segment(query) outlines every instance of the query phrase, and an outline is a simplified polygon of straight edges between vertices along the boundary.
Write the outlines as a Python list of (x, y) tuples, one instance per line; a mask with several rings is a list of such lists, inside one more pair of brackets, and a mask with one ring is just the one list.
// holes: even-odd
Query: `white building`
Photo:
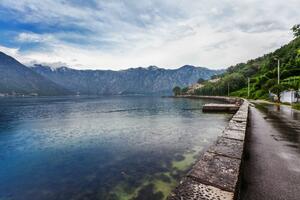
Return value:
[(289, 91), (285, 91), (281, 93), (281, 102), (288, 103), (293, 103), (300, 102), (300, 100), (299, 95), (300, 91), (291, 90)]

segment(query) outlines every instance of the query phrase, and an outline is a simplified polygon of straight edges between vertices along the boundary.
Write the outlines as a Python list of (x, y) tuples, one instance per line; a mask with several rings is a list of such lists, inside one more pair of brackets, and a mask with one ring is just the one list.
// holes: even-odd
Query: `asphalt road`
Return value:
[(256, 104), (255, 108), (251, 106), (250, 113), (250, 126), (248, 130), (245, 153), (244, 172), (242, 176), (242, 182), (241, 199), (246, 200), (300, 200), (300, 112), (293, 110), (286, 106), (282, 106), (279, 112), (276, 106), (268, 104)]

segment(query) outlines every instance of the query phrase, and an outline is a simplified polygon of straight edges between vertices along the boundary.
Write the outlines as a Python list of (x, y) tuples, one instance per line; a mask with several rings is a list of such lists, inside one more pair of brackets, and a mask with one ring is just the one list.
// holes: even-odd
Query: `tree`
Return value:
[(186, 94), (188, 92), (189, 88), (187, 87), (185, 87), (181, 89), (181, 94)]
[(281, 84), (277, 84), (275, 85), (270, 88), (270, 90), (271, 92), (277, 95), (278, 100), (277, 100), (280, 104), (281, 93), (286, 90), (286, 89), (285, 85)]
[(300, 24), (297, 24), (295, 25), (290, 29), (294, 32), (293, 33), (294, 37), (296, 38), (300, 36)]
[(277, 80), (275, 79), (270, 79), (268, 80), (263, 84), (261, 88), (265, 90), (265, 91), (269, 91), (273, 86), (277, 84)]
[(175, 96), (177, 96), (181, 94), (181, 88), (178, 86), (176, 86), (173, 88), (173, 92)]
[(211, 79), (214, 79), (219, 78), (220, 74), (216, 75), (218, 74), (214, 75), (213, 76), (212, 74)]
[(295, 62), (296, 66), (300, 66), (300, 48), (297, 52), (296, 61)]
[(199, 78), (197, 82), (199, 84), (201, 84), (206, 81), (202, 78)]

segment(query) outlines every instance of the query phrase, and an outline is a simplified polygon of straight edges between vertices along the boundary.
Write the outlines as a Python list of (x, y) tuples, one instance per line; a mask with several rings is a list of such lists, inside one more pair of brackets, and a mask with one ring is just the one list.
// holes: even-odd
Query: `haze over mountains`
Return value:
[(155, 66), (151, 66), (147, 68), (132, 68), (125, 70), (116, 71), (108, 70), (77, 70), (66, 67), (62, 67), (54, 69), (48, 66), (36, 65), (32, 67), (26, 67), (13, 58), (3, 53), (0, 53), (0, 93), (9, 94), (21, 94), (28, 95), (32, 94), (39, 95), (67, 95), (74, 94), (89, 95), (122, 94), (170, 94), (174, 86), (185, 86), (196, 82), (199, 78), (208, 79), (212, 76), (223, 72), (223, 70), (211, 70), (206, 68), (187, 65), (174, 70), (159, 68)]

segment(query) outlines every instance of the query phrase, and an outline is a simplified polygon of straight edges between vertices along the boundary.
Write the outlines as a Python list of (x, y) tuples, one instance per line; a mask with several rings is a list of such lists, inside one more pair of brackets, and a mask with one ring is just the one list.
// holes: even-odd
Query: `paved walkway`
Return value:
[(242, 188), (241, 199), (246, 200), (300, 200), (300, 112), (293, 110), (286, 106), (282, 106), (279, 112), (276, 107), (277, 106), (265, 104), (256, 104), (256, 108), (252, 107), (250, 111), (250, 124), (245, 152), (246, 158), (244, 165), (244, 174), (242, 178)]

